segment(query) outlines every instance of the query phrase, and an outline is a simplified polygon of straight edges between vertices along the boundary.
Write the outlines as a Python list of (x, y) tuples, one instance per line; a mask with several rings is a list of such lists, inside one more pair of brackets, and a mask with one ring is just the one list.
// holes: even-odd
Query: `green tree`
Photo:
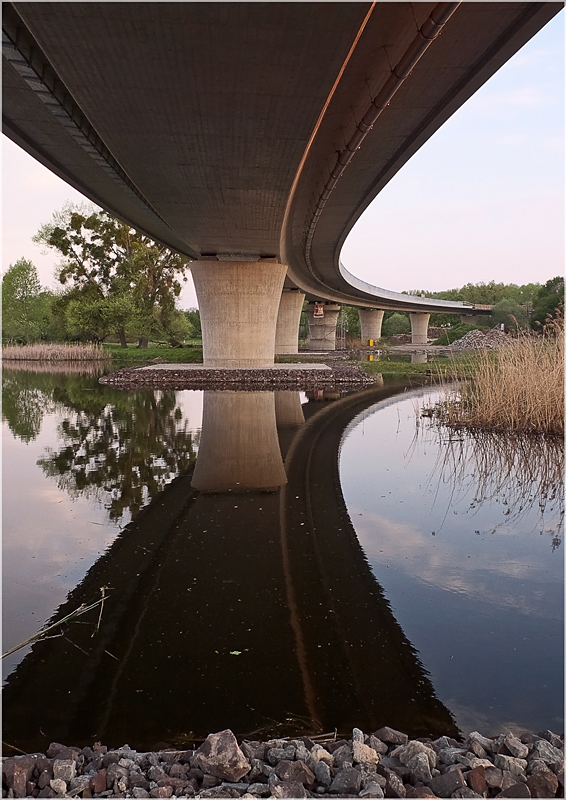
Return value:
[(495, 304), (491, 316), (491, 325), (499, 325), (503, 323), (506, 331), (528, 328), (529, 324), (528, 316), (525, 305), (521, 305), (512, 299), (503, 299)]
[(546, 282), (539, 290), (533, 302), (533, 313), (531, 319), (531, 324), (533, 328), (540, 330), (546, 322), (548, 318), (556, 318), (560, 312), (563, 313), (564, 305), (564, 277), (557, 276)]
[(184, 313), (191, 326), (191, 335), (193, 338), (202, 339), (202, 332), (200, 314), (199, 310), (195, 308), (192, 308), (184, 312)]
[(4, 339), (27, 343), (34, 342), (40, 339), (46, 327), (44, 316), (45, 303), (41, 296), (41, 287), (36, 269), (31, 261), (21, 258), (7, 270), (2, 279), (2, 334)]
[(358, 308), (353, 306), (343, 305), (341, 308), (342, 314), (345, 321), (345, 325), (347, 333), (356, 338), (360, 338), (361, 332), (359, 313)]
[(384, 317), (384, 321), (382, 325), (382, 335), (386, 337), (398, 334), (405, 334), (411, 332), (411, 324), (408, 315), (404, 313), (395, 312), (386, 318)]
[(74, 336), (81, 335), (100, 342), (112, 332), (117, 334), (123, 347), (127, 346), (127, 333), (139, 337), (139, 346), (147, 347), (149, 338), (155, 336), (170, 338), (178, 335), (179, 323), (175, 307), (175, 301), (182, 287), (177, 277), (183, 276), (188, 262), (186, 258), (153, 241), (105, 212), (68, 204), (60, 211), (55, 213), (52, 220), (39, 230), (33, 240), (57, 251), (63, 256), (58, 272), (58, 280), (71, 289), (62, 303), (69, 329)]

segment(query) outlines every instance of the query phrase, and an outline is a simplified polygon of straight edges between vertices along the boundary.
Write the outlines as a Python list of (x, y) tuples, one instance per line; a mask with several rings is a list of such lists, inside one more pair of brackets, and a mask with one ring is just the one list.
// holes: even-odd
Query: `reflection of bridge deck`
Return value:
[(287, 485), (276, 492), (200, 494), (190, 487), (191, 475), (179, 477), (125, 530), (58, 611), (57, 618), (98, 595), (100, 585), (112, 586), (98, 635), (91, 639), (92, 626), (71, 625), (65, 637), (37, 643), (8, 680), (4, 695), (4, 733), (9, 742), (31, 751), (48, 743), (36, 731), (43, 731), (47, 740), (86, 744), (97, 738), (110, 745), (128, 743), (142, 749), (165, 743), (176, 745), (228, 726), (241, 735), (339, 729), (345, 732), (355, 724), (370, 730), (387, 723), (417, 734), (457, 733), (450, 714), (437, 698), (418, 656), (398, 625), (358, 543), (341, 494), (338, 472), (338, 450), (345, 426), (364, 408), (399, 391), (400, 386), (366, 390), (325, 405), (302, 424), (286, 449)]

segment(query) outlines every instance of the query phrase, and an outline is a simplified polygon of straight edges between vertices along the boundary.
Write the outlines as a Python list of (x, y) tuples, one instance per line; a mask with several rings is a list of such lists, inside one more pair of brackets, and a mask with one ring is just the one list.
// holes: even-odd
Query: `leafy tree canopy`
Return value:
[(57, 273), (58, 280), (69, 288), (62, 303), (69, 331), (74, 335), (83, 335), (98, 342), (113, 332), (119, 336), (122, 346), (126, 346), (126, 335), (134, 335), (139, 338), (141, 346), (147, 346), (148, 338), (165, 338), (178, 340), (182, 328), (174, 303), (181, 290), (180, 278), (184, 279), (188, 259), (155, 242), (104, 211), (97, 211), (87, 206), (77, 206), (69, 203), (38, 231), (33, 240), (61, 253), (62, 258)]
[(3, 339), (26, 343), (34, 342), (40, 339), (46, 327), (45, 316), (46, 306), (41, 294), (41, 287), (36, 269), (31, 261), (21, 258), (7, 270), (2, 279), (2, 329)]
[(550, 319), (557, 318), (560, 313), (564, 314), (564, 277), (558, 276), (546, 282), (539, 290), (533, 302), (533, 312), (531, 320), (532, 327), (539, 330)]

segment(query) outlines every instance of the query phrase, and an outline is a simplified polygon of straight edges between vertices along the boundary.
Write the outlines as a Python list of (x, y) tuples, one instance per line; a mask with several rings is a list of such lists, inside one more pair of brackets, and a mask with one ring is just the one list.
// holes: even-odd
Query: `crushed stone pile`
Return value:
[(485, 334), (479, 330), (471, 330), (459, 339), (452, 343), (452, 348), (458, 350), (475, 349), (495, 349), (512, 344), (512, 339), (499, 328), (495, 327)]
[(333, 798), (495, 798), (564, 797), (564, 739), (548, 730), (538, 734), (526, 733), (518, 737), (511, 733), (489, 738), (472, 731), (464, 742), (445, 736), (433, 740), (425, 738), (410, 740), (406, 734), (388, 727), (384, 727), (369, 735), (354, 727), (351, 739), (334, 739), (316, 742), (309, 738), (238, 742), (231, 730), (210, 734), (198, 749), (139, 752), (126, 745), (113, 751), (99, 744), (81, 749), (52, 743), (46, 752), (4, 758), (2, 767), (3, 797), (14, 797), (241, 798), (304, 798), (326, 796)]

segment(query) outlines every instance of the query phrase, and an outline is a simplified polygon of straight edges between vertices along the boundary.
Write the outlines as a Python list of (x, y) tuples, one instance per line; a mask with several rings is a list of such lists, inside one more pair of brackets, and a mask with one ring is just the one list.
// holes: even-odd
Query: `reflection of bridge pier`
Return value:
[[(179, 747), (228, 726), (240, 735), (298, 734), (337, 729), (344, 734), (356, 724), (369, 731), (387, 723), (415, 735), (456, 734), (450, 714), (438, 700), (416, 652), (396, 621), (360, 547), (341, 494), (337, 455), (345, 426), (361, 411), (405, 387), (371, 388), (327, 403), (313, 403), (303, 423), (298, 393), (281, 393), (277, 400), (279, 430), (296, 430), (284, 459), (289, 482), (273, 493), (258, 490), (245, 463), (239, 476), (234, 461), (223, 492), (196, 492), (197, 472), (174, 482), (126, 528), (57, 612), (57, 619), (98, 595), (100, 585), (112, 586), (98, 634), (91, 640), (92, 626), (76, 625), (64, 637), (38, 643), (8, 679), (4, 694), (4, 735), (13, 745), (32, 752), (54, 740), (86, 745), (97, 738), (112, 746), (127, 742), (140, 749), (168, 745)], [(253, 393), (243, 392), (235, 403), (228, 393), (209, 393), (216, 413), (223, 407), (215, 399), (224, 394), (234, 430), (258, 408)], [(269, 420), (275, 432), (275, 400), (269, 392), (270, 404), (260, 428)], [(204, 443), (204, 459), (221, 457), (221, 451)]]
[(260, 392), (204, 391), (204, 398), (202, 428), (199, 451), (192, 482), (193, 487), (202, 492), (244, 491), (253, 490), (273, 491), (286, 482), (286, 478), (277, 435), (275, 398), (273, 392)]
[(282, 458), (285, 459), (288, 450), (297, 432), (304, 424), (305, 420), (303, 410), (300, 399), (300, 393), (297, 391), (278, 391), (274, 393), (275, 395), (275, 409), (278, 439)]

